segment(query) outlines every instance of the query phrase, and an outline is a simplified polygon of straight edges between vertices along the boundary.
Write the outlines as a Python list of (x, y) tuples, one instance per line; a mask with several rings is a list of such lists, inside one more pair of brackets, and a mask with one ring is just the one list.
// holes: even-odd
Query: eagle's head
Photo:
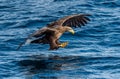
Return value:
[(69, 32), (73, 34), (76, 32), (72, 29), (72, 28), (68, 26), (64, 26), (64, 27), (66, 30), (64, 31)]

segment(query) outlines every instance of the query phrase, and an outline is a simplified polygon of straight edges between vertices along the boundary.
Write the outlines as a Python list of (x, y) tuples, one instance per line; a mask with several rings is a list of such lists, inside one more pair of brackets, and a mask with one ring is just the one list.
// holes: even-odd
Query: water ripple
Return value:
[[(98, 0), (96, 1), (90, 0), (38, 0), (1, 0), (0, 3), (0, 42), (0, 78), (3, 79), (40, 79), (38, 78), (45, 79), (100, 79), (119, 79), (120, 71), (120, 49), (119, 51), (120, 45), (120, 11), (119, 6), (120, 8), (120, 1), (118, 0)], [(16, 51), (16, 49), (20, 43), (24, 41), (27, 36), (32, 33), (36, 30), (43, 27), (44, 26), (52, 21), (54, 21), (64, 16), (70, 15), (73, 14), (78, 14), (80, 13), (88, 13), (92, 15), (90, 18), (91, 20), (86, 26), (79, 28), (74, 28), (76, 32), (74, 36), (69, 33), (65, 33), (61, 38), (60, 41), (63, 42), (68, 41), (69, 43), (67, 47), (65, 48), (60, 48), (59, 50), (49, 51), (48, 52), (49, 46), (47, 45), (37, 44), (33, 44), (24, 46), (18, 51)]]

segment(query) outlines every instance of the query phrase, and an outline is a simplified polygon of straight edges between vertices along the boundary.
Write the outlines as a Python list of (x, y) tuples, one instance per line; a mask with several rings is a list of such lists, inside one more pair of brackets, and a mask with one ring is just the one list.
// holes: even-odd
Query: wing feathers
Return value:
[(33, 37), (39, 37), (43, 35), (44, 35), (44, 34), (47, 30), (46, 26), (45, 28), (40, 29), (35, 32), (29, 36)]
[(40, 29), (34, 33), (29, 36), (33, 37), (37, 37), (35, 38), (40, 37), (41, 37), (47, 34), (47, 35), (50, 34), (54, 33), (56, 31), (53, 29), (51, 29), (47, 27), (43, 27), (45, 28)]
[(85, 16), (84, 18), (88, 21), (92, 21), (87, 17)]
[(87, 23), (87, 21), (84, 17), (83, 20), (86, 25)]
[(76, 27), (76, 22), (73, 21), (73, 27)]
[(60, 25), (64, 26), (77, 27), (85, 26), (85, 23), (86, 25), (88, 21), (89, 21), (91, 20), (87, 17), (91, 15), (87, 14), (81, 14), (79, 15), (73, 15), (65, 17), (57, 21), (56, 22)]

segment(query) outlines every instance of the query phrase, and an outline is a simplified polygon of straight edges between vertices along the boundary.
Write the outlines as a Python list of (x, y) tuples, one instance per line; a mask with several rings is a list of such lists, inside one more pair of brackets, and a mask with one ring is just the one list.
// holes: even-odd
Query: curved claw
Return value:
[(68, 42), (63, 42), (65, 43), (62, 43), (59, 45), (58, 46), (63, 48), (67, 46), (68, 44)]

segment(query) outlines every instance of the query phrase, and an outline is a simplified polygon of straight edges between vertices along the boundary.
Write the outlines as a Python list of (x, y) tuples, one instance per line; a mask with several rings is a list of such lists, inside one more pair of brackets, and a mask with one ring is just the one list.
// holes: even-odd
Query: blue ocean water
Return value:
[[(120, 79), (120, 1), (118, 0), (0, 0), (0, 79)], [(66, 33), (62, 36), (60, 40), (63, 41), (68, 41), (69, 45), (65, 48), (60, 48), (59, 50), (49, 51), (49, 46), (47, 45), (37, 44), (33, 44), (25, 46), (23, 46), (18, 52), (16, 49), (20, 43), (24, 41), (27, 36), (32, 33), (36, 30), (44, 26), (52, 21), (54, 21), (62, 17), (73, 14), (79, 14), (81, 13), (87, 13), (93, 15), (90, 17), (91, 21), (84, 27), (80, 28), (75, 28), (76, 34), (72, 35), (68, 33)]]

